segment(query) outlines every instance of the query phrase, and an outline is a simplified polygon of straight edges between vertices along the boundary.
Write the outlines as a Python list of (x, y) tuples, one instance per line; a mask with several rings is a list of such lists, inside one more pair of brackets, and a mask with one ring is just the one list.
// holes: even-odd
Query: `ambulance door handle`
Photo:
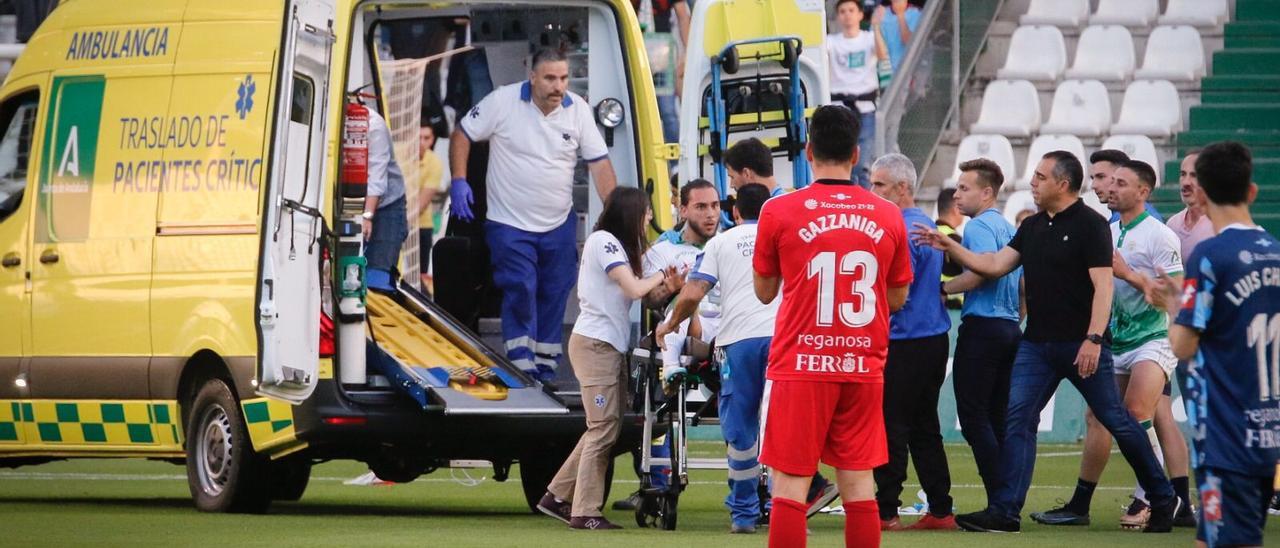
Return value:
[(45, 250), (41, 255), (38, 260), (43, 264), (50, 264), (57, 263), (60, 258), (58, 254), (55, 250)]
[(3, 266), (5, 268), (11, 268), (19, 266), (21, 264), (21, 260), (19, 256), (15, 253), (9, 253), (4, 256), (2, 260), (0, 260), (0, 266)]

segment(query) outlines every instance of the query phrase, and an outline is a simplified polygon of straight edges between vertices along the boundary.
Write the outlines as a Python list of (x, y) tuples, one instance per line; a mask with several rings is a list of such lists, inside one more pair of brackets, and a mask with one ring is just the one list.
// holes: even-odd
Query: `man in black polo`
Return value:
[(949, 253), (960, 264), (984, 277), (999, 277), (1022, 265), (1025, 279), (1028, 324), (1016, 357), (1012, 373), (1004, 439), (999, 468), (1003, 472), (985, 510), (956, 517), (958, 526), (971, 531), (1014, 532), (1020, 530), (1020, 514), (1030, 485), (1034, 465), (1039, 414), (1064, 378), (1077, 388), (1099, 421), (1110, 431), (1152, 502), (1152, 513), (1145, 532), (1169, 532), (1172, 528), (1172, 519), (1180, 504), (1142, 429), (1126, 409), (1114, 383), (1108, 331), (1113, 286), (1111, 234), (1106, 220), (1083, 204), (1078, 196), (1083, 180), (1083, 168), (1075, 156), (1062, 150), (1047, 153), (1036, 167), (1032, 182), (1033, 199), (1041, 211), (1024, 221), (1007, 246), (994, 253), (974, 254), (938, 231), (917, 227), (912, 234), (919, 240)]

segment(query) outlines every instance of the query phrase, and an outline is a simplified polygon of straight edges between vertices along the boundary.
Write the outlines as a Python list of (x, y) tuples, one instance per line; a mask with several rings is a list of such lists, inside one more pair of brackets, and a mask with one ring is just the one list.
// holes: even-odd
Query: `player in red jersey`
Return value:
[(887, 352), (890, 314), (904, 305), (912, 277), (906, 228), (897, 207), (854, 184), (848, 178), (857, 157), (858, 120), (847, 107), (835, 105), (821, 107), (813, 114), (806, 153), (817, 180), (804, 189), (768, 200), (761, 213), (753, 263), (756, 295), (767, 304), (783, 292), (768, 363), (764, 439), (761, 460), (775, 471), (769, 547), (804, 547), (806, 540), (804, 496), (819, 460), (837, 468), (837, 481), (846, 513), (845, 546), (879, 547), (880, 529), (872, 469), (888, 461), (883, 415), (883, 369)]

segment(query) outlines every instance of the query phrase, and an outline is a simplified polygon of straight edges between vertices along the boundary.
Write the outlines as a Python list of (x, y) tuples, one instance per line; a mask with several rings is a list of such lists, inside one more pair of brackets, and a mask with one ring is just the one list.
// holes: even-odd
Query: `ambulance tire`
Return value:
[(254, 452), (244, 419), (233, 393), (222, 379), (209, 379), (203, 385), (192, 402), (188, 429), (186, 465), (190, 491), (196, 506), (201, 511), (227, 513), (264, 513), (270, 505), (272, 498), (272, 483), (269, 477), (269, 462)]
[(272, 500), (289, 501), (299, 501), (308, 487), (312, 466), (311, 461), (304, 459), (284, 459), (270, 463), (271, 491)]
[[(545, 494), (550, 483), (563, 464), (566, 456), (559, 458), (533, 457), (520, 459), (520, 472), (522, 487), (526, 502), (532, 513), (540, 514), (537, 505), (541, 498)], [(606, 471), (605, 486), (603, 500), (608, 503), (614, 476), (614, 464), (612, 459)]]

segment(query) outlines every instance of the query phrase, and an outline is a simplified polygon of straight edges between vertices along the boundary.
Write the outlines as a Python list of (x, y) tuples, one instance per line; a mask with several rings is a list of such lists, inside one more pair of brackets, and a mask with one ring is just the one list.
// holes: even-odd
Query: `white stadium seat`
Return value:
[(1016, 218), (1019, 213), (1024, 210), (1039, 211), (1034, 202), (1033, 196), (1031, 190), (1019, 190), (1010, 194), (1005, 203), (1003, 214), (1008, 221), (1016, 226)]
[(1033, 84), (1025, 80), (997, 80), (989, 83), (984, 93), (979, 120), (969, 129), (976, 134), (997, 134), (1013, 137), (1028, 137), (1039, 128), (1041, 114), (1038, 94)]
[(1151, 25), (1155, 20), (1159, 11), (1158, 0), (1100, 0), (1097, 9), (1089, 20), (1090, 24), (1122, 25), (1132, 27), (1146, 27)]
[(1122, 151), (1132, 159), (1145, 162), (1152, 166), (1156, 173), (1156, 183), (1158, 187), (1161, 183), (1161, 178), (1163, 167), (1159, 162), (1155, 146), (1151, 139), (1142, 135), (1117, 135), (1110, 136), (1103, 144), (1101, 149), (1113, 149)]
[(1052, 25), (1064, 27), (1077, 27), (1087, 20), (1089, 13), (1089, 0), (1031, 0), (1027, 13), (1020, 17), (1019, 22), (1023, 25)]
[(1135, 134), (1153, 137), (1169, 137), (1181, 127), (1182, 110), (1177, 89), (1172, 83), (1164, 80), (1138, 80), (1129, 85), (1125, 92), (1118, 120), (1111, 126), (1111, 132), (1117, 134)]
[(1227, 0), (1169, 0), (1165, 13), (1157, 19), (1160, 25), (1190, 25), (1200, 27), (1214, 27), (1226, 21), (1229, 16), (1229, 9)]
[(1004, 174), (1012, 174), (1015, 169), (1015, 159), (1013, 149), (1009, 140), (1001, 135), (992, 135), (972, 134), (964, 137), (957, 150), (956, 161), (951, 178), (944, 182), (944, 188), (951, 188), (955, 186), (961, 173), (959, 166), (962, 162), (978, 158), (987, 158), (996, 163)]
[(996, 73), (999, 79), (1022, 79), (1034, 81), (1056, 81), (1067, 66), (1067, 54), (1064, 39), (1058, 27), (1048, 26), (1021, 26), (1013, 33), (1004, 66)]
[(1080, 36), (1073, 65), (1065, 74), (1066, 78), (1079, 79), (1093, 79), (1107, 81), (1124, 81), (1133, 73), (1136, 63), (1133, 38), (1126, 27), (1113, 25), (1099, 26), (1088, 26)]
[(1153, 30), (1148, 39), (1142, 67), (1134, 73), (1134, 78), (1149, 79), (1160, 79), (1185, 82), (1196, 81), (1206, 73), (1205, 53), (1199, 32), (1195, 28), (1188, 26), (1160, 26)]
[[(1039, 162), (1046, 153), (1057, 150), (1064, 150), (1075, 155), (1082, 164), (1087, 164), (1088, 158), (1085, 154), (1085, 147), (1079, 138), (1072, 135), (1051, 135), (1045, 134), (1037, 137), (1030, 145), (1025, 163), (1025, 168), (1020, 178), (1010, 184), (1007, 181), (1006, 186), (1011, 190), (1030, 190), (1032, 177)], [(1008, 174), (1005, 179), (1009, 179)]]
[(1043, 133), (1068, 134), (1079, 136), (1099, 136), (1107, 132), (1111, 124), (1111, 114), (1110, 101), (1106, 87), (1098, 80), (1066, 80), (1059, 85), (1054, 95), (1051, 113), (1049, 119), (1041, 128)]

